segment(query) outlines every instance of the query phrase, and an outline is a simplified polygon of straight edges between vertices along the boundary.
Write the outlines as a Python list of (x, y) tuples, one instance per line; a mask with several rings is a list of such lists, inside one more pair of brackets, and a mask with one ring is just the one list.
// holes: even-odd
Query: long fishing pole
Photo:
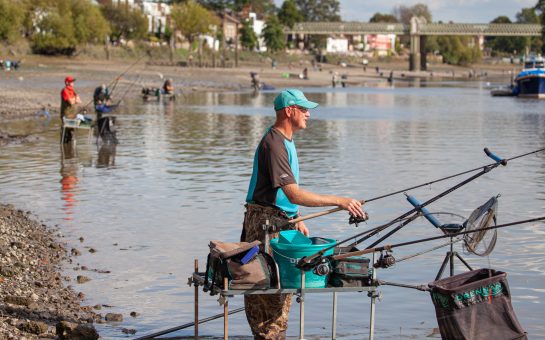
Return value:
[(306, 267), (313, 266), (325, 253), (327, 251), (339, 245), (349, 241), (357, 237), (363, 236), (349, 245), (351, 246), (355, 246), (396, 223), (402, 221), (398, 226), (385, 235), (368, 247), (369, 248), (373, 247), (413, 221), (421, 215), (422, 208), (423, 208), (441, 198), (483, 175), (500, 165), (507, 165), (507, 160), (501, 158), (485, 148), (484, 151), (487, 156), (495, 160), (496, 162), (482, 168), (480, 172), (470, 177), (424, 202), (387, 223), (375, 228), (371, 232), (366, 231), (336, 243), (326, 248), (321, 250), (310, 256), (301, 258), (298, 263), (298, 267)]
[[(453, 178), (483, 169), (485, 167), (492, 165), (496, 163), (492, 163), (487, 165), (482, 166), (469, 170), (468, 170), (441, 178), (417, 185), (410, 187), (386, 194), (369, 199), (365, 200), (360, 200), (360, 203), (367, 203), (391, 196), (405, 192), (422, 187), (430, 185)], [(326, 215), (336, 212), (341, 211), (341, 208), (334, 208), (332, 209), (307, 215), (290, 220), (287, 222), (293, 224), (302, 221)], [(540, 149), (536, 150), (526, 153), (509, 158), (504, 159), (505, 163), (506, 162), (513, 160), (533, 154), (540, 152), (545, 151), (545, 147)]]
[[(150, 339), (170, 333), (190, 327), (194, 326), (196, 322), (190, 322), (179, 326), (170, 328), (165, 330), (150, 334), (134, 339), (135, 340), (141, 340)], [(199, 320), (198, 319), (198, 324), (200, 324), (220, 318), (224, 316), (224, 312), (216, 315)], [(234, 314), (246, 310), (242, 306), (241, 308), (235, 309), (228, 312), (228, 315)]]
[(545, 220), (545, 216), (524, 220), (507, 223), (489, 227), (446, 234), (444, 235), (426, 238), (410, 241), (395, 244), (387, 245), (379, 247), (369, 248), (362, 250), (331, 256), (331, 259), (338, 260), (353, 256), (357, 256), (375, 252), (385, 251), (389, 251), (394, 248), (426, 242), (445, 238), (450, 237), (455, 237), (463, 235), (472, 233), (485, 231), (507, 227), (521, 224), (528, 223)]
[[(106, 88), (108, 88), (114, 84), (118, 84), (117, 83), (123, 75), (124, 75), (133, 67), (144, 58), (147, 56), (143, 55), (125, 69), (122, 73), (117, 76), (110, 82)], [(93, 97), (87, 104), (80, 109), (80, 112), (86, 110), (86, 108), (94, 101)], [(110, 90), (110, 96), (113, 92), (113, 88), (111, 92)]]

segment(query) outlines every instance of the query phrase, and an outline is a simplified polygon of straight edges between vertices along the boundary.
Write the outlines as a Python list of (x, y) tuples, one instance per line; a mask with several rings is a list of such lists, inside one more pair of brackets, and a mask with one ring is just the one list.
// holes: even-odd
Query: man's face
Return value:
[(307, 121), (310, 117), (310, 112), (305, 108), (296, 105), (289, 108), (292, 110), (291, 120), (293, 127), (295, 131), (299, 130), (304, 129), (307, 127)]

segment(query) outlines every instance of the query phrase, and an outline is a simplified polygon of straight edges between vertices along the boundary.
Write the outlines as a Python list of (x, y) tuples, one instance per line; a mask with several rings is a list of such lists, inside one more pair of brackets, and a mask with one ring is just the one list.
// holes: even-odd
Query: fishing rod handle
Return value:
[(508, 161), (502, 158), (501, 158), (492, 152), (487, 148), (485, 146), (484, 150), (485, 154), (489, 157), (491, 158), (498, 163), (502, 164), (500, 165), (506, 166)]
[(292, 219), (287, 222), (295, 224), (301, 221), (318, 217), (336, 212), (337, 212), (343, 209), (340, 208), (336, 208), (316, 213), (303, 216), (293, 219)]
[(340, 260), (351, 257), (356, 256), (372, 253), (379, 250), (385, 247), (381, 247), (379, 248), (372, 248), (350, 252), (342, 254), (332, 256), (331, 258), (335, 260)]
[[(307, 215), (292, 219), (287, 222), (290, 223), (294, 224), (305, 220), (310, 219), (337, 212), (343, 210), (342, 208), (339, 207), (320, 212)], [(359, 200), (360, 203), (363, 204), (367, 201), (364, 200)]]

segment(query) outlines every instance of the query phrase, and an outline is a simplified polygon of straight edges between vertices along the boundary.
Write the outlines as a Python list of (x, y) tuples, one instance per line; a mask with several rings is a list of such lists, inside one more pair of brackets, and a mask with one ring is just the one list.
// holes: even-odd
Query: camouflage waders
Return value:
[[(280, 294), (276, 295), (264, 294), (262, 295), (245, 295), (244, 300), (247, 319), (255, 339), (285, 339), (288, 321), (289, 311), (291, 306), (292, 298), (292, 294)], [(276, 208), (247, 203), (246, 208), (247, 208), (244, 219), (241, 241), (251, 242), (255, 240), (261, 240), (263, 248), (267, 241), (278, 236), (280, 228), (275, 227), (282, 225), (289, 219), (284, 212)], [(265, 226), (267, 219), (272, 229), (264, 230), (263, 226)], [(288, 225), (282, 229), (293, 229), (294, 225)], [(272, 253), (270, 248), (265, 251)]]

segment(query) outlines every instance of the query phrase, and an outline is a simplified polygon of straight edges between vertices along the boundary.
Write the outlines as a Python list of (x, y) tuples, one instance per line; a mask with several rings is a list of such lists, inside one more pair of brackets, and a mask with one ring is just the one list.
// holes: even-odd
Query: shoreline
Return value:
[[(407, 71), (406, 61), (370, 62), (364, 72), (363, 65), (337, 65), (325, 64), (313, 68), (308, 60), (301, 60), (296, 66), (292, 63), (285, 65), (281, 64), (273, 69), (270, 64), (262, 63), (240, 62), (239, 68), (208, 68), (173, 66), (163, 63), (152, 64), (144, 61), (115, 59), (111, 61), (83, 58), (29, 56), (18, 70), (3, 71), (0, 80), (3, 90), (0, 94), (0, 122), (29, 118), (33, 118), (40, 109), (47, 108), (53, 118), (58, 117), (60, 102), (59, 94), (64, 85), (64, 77), (70, 75), (76, 78), (75, 87), (82, 100), (80, 108), (84, 106), (92, 114), (92, 96), (95, 88), (102, 84), (110, 84), (123, 73), (112, 98), (115, 103), (124, 93), (126, 98), (136, 98), (141, 96), (141, 88), (146, 87), (161, 87), (165, 79), (172, 78), (176, 91), (184, 93), (197, 92), (252, 91), (250, 76), (250, 72), (257, 72), (262, 83), (277, 89), (292, 87), (331, 87), (334, 73), (338, 74), (338, 87), (341, 81), (347, 86), (372, 86), (378, 82), (386, 83), (391, 73), (394, 81), (407, 81), (412, 79), (469, 81), (480, 80), (501, 81), (507, 83), (516, 65), (498, 64), (481, 64), (470, 67), (463, 67), (444, 64), (429, 64), (429, 71)], [(303, 68), (308, 68), (308, 79), (302, 79)]]
[[(80, 305), (85, 295), (76, 292), (71, 278), (62, 275), (62, 264), (73, 263), (60, 232), (39, 222), (28, 212), (23, 212), (10, 205), (0, 203), (0, 332), (4, 339), (42, 339), (46, 338), (83, 339), (98, 339), (99, 336), (92, 323), (102, 322), (102, 316), (94, 312), (93, 307)], [(82, 276), (78, 276), (79, 283)]]

